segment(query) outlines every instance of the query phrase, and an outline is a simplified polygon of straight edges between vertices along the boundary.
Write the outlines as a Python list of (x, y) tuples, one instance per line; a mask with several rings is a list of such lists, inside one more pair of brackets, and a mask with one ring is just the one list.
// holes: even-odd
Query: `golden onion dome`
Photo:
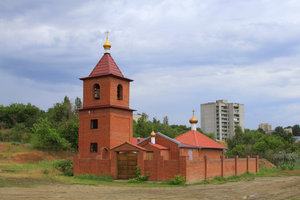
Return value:
[(150, 135), (151, 137), (155, 137), (155, 135), (156, 135), (154, 131), (152, 130), (151, 134)]
[(107, 32), (106, 42), (105, 42), (103, 46), (105, 50), (108, 49), (108, 51), (111, 47), (111, 45), (108, 40), (108, 33), (110, 32)]
[(193, 109), (193, 117), (188, 121), (192, 124), (194, 124), (198, 123), (198, 119), (196, 117), (195, 119), (194, 112), (195, 112)]

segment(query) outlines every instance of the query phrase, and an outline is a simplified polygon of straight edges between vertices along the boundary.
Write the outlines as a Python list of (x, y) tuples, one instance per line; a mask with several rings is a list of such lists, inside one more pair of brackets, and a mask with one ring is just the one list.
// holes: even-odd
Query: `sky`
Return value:
[(46, 110), (57, 102), (62, 102), (65, 95), (73, 100), (77, 97), (82, 98), (82, 82), (78, 78), (88, 76), (104, 53), (103, 46), (106, 36), (105, 32), (109, 31), (109, 40), (112, 46), (110, 53), (125, 76), (133, 80), (130, 91), (130, 107), (140, 113), (146, 112), (151, 120), (154, 116), (162, 121), (163, 116), (168, 116), (170, 124), (187, 124), (194, 108), (200, 122), (200, 104), (211, 102), (221, 99), (244, 104), (245, 108), (245, 128), (256, 129), (259, 123), (270, 123), (273, 127), (300, 124), (300, 0), (253, 0), (249, 1), (233, 0), (188, 0), (144, 1), (134, 0), (128, 1), (106, 0), (99, 1), (55, 0), (0, 0), (0, 104), (7, 105), (14, 103), (30, 103)]

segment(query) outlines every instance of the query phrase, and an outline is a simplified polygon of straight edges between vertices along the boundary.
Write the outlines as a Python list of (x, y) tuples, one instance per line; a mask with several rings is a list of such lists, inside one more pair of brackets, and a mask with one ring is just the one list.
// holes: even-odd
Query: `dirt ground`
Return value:
[(145, 187), (111, 186), (99, 185), (101, 186), (73, 185), (64, 185), (60, 184), (36, 186), (28, 188), (18, 187), (6, 187), (0, 188), (0, 199), (7, 200), (38, 200), (42, 199), (51, 200), (81, 200), (104, 199), (121, 200), (152, 199), (180, 199), (184, 200), (195, 199), (205, 199), (209, 200), (214, 199), (219, 200), (252, 199), (270, 199), (274, 200), (281, 199), (300, 199), (300, 176), (284, 176), (280, 177), (272, 177), (256, 178), (256, 180), (235, 182), (217, 185), (193, 185), (184, 187)]

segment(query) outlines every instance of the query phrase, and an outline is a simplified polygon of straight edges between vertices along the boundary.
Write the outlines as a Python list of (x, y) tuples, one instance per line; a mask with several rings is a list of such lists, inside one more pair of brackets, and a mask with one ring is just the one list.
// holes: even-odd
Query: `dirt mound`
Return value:
[(263, 158), (260, 158), (259, 160), (259, 164), (260, 164), (262, 168), (276, 168), (276, 166), (274, 164)]
[(74, 153), (72, 152), (65, 151), (61, 152), (57, 152), (51, 151), (49, 152), (36, 150), (32, 150), (30, 151), (24, 151), (15, 153), (11, 155), (11, 158), (14, 162), (19, 163), (36, 163), (44, 160), (48, 160), (65, 159), (72, 160), (73, 158)]

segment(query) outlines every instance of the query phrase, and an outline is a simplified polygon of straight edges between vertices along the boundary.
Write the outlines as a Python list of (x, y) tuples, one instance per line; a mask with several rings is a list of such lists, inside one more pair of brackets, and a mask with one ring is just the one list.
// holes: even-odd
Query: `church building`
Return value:
[(174, 138), (170, 138), (162, 133), (152, 131), (147, 138), (141, 139), (133, 138), (133, 109), (129, 108), (130, 88), (130, 83), (132, 80), (124, 76), (110, 54), (111, 45), (108, 40), (108, 35), (104, 46), (105, 53), (89, 75), (79, 79), (83, 81), (83, 106), (79, 111), (79, 143), (78, 154), (74, 156), (74, 175), (79, 174), (111, 175), (116, 179), (127, 179), (135, 177), (136, 166), (139, 166), (143, 175), (149, 173), (149, 180), (158, 181), (164, 181), (172, 179), (174, 176), (179, 174), (185, 177), (187, 183), (197, 182), (207, 178), (212, 178), (216, 176), (230, 176), (236, 174), (241, 174), (248, 171), (254, 173), (258, 172), (258, 157), (234, 158), (228, 159), (223, 154), (225, 147), (204, 135), (196, 130), (196, 125), (198, 121), (193, 114), (190, 120), (191, 126), (191, 130)]

